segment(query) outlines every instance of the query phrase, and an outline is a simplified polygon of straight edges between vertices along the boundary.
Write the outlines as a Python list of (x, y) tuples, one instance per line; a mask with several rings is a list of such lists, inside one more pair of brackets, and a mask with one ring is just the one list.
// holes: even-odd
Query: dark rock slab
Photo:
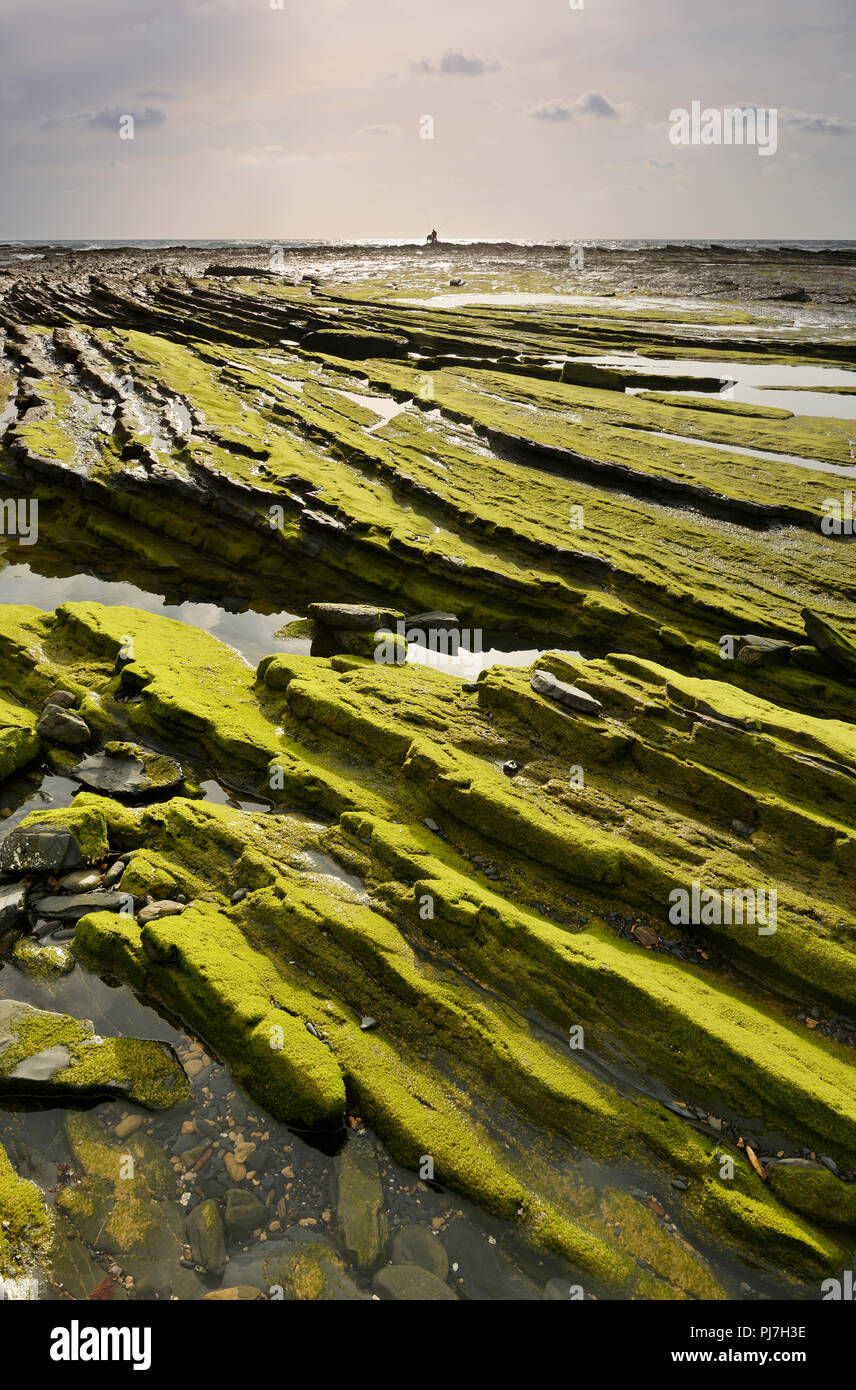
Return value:
[(74, 770), (73, 775), (87, 787), (109, 796), (133, 798), (176, 790), (184, 783), (181, 766), (171, 758), (142, 749), (132, 744), (112, 743), (107, 745), (104, 751), (85, 758)]
[(76, 748), (85, 746), (91, 738), (89, 727), (81, 716), (54, 703), (46, 706), (36, 725), (36, 732), (48, 742), (65, 747)]
[(380, 628), (394, 628), (397, 621), (404, 621), (404, 614), (397, 610), (382, 608), (371, 605), (319, 602), (310, 604), (307, 611), (309, 617), (326, 628), (343, 632), (373, 632)]
[(41, 825), (34, 824), (26, 827), (15, 827), (0, 840), (0, 873), (27, 871), (48, 873), (82, 866), (85, 861), (80, 847), (70, 829), (63, 826)]
[(222, 1275), (226, 1264), (225, 1235), (223, 1222), (217, 1203), (210, 1199), (203, 1202), (190, 1213), (187, 1222), (187, 1233), (194, 1261), (207, 1273), (218, 1278)]
[(39, 899), (33, 905), (38, 908), (39, 916), (67, 922), (75, 922), (89, 913), (99, 911), (120, 912), (128, 901), (128, 895), (120, 892), (91, 892), (70, 896), (58, 895)]

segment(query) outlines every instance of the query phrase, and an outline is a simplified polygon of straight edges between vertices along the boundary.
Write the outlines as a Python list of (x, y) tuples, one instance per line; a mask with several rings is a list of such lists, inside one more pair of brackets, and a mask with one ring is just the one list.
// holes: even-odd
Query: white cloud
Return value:
[(856, 129), (856, 123), (841, 117), (813, 114), (799, 110), (784, 108), (780, 112), (782, 119), (789, 125), (802, 133), (838, 136), (852, 134)]
[(413, 71), (425, 74), (449, 76), (465, 76), (469, 77), (480, 76), (500, 70), (503, 65), (496, 59), (485, 59), (459, 51), (449, 49), (439, 61), (423, 59), (411, 64)]
[(571, 121), (581, 116), (591, 116), (601, 119), (616, 119), (629, 114), (632, 109), (626, 104), (617, 104), (612, 102), (599, 91), (590, 91), (580, 96), (573, 103), (561, 98), (554, 98), (529, 109), (525, 114), (531, 119), (547, 122), (563, 123)]

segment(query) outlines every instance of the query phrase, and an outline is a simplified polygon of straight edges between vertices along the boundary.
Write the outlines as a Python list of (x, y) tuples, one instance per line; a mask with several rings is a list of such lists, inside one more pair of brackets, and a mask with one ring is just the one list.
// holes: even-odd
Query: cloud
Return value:
[(503, 66), (497, 59), (484, 59), (477, 56), (449, 49), (438, 62), (431, 59), (423, 59), (411, 64), (412, 70), (419, 73), (435, 75), (460, 76), (480, 76), (500, 70)]
[(166, 122), (166, 113), (159, 108), (147, 106), (140, 111), (123, 111), (120, 107), (105, 109), (95, 113), (87, 123), (92, 127), (105, 129), (113, 132), (118, 128), (121, 120), (128, 115), (133, 116), (135, 127), (143, 129), (161, 125)]
[(856, 123), (844, 118), (813, 114), (798, 110), (783, 108), (780, 113), (784, 121), (790, 126), (802, 133), (824, 135), (833, 135), (837, 136), (851, 134), (856, 130)]
[(392, 136), (400, 133), (400, 126), (393, 124), (375, 124), (362, 127), (358, 133), (362, 135), (386, 137)]
[(560, 98), (556, 98), (529, 109), (525, 114), (531, 119), (547, 122), (562, 123), (569, 122), (580, 116), (591, 116), (601, 119), (615, 119), (628, 112), (629, 108), (614, 104), (601, 93), (597, 91), (591, 91), (582, 95), (572, 103)]
[(166, 113), (158, 107), (148, 107), (135, 111), (117, 107), (100, 110), (96, 112), (86, 111), (67, 116), (50, 118), (41, 123), (41, 128), (45, 130), (65, 128), (90, 128), (103, 129), (114, 133), (120, 129), (120, 122), (128, 116), (133, 116), (135, 128), (144, 129), (162, 125), (166, 120)]
[(676, 162), (670, 159), (661, 159), (650, 157), (646, 162), (647, 166), (654, 169), (672, 169), (677, 167)]

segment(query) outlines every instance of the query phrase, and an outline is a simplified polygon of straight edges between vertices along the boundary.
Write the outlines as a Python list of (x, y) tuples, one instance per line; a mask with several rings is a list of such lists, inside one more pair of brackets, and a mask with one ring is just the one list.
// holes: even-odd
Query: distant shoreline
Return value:
[(273, 245), (288, 250), (390, 250), (411, 247), (435, 252), (449, 248), (476, 249), (483, 247), (494, 250), (505, 247), (536, 251), (548, 251), (576, 245), (605, 252), (613, 250), (624, 252), (661, 250), (750, 251), (781, 253), (816, 254), (826, 251), (856, 251), (856, 239), (723, 239), (719, 240), (643, 238), (568, 238), (537, 240), (515, 239), (449, 238), (432, 245), (423, 240), (408, 238), (337, 240), (320, 238), (286, 239), (274, 237), (258, 239), (110, 239), (80, 238), (0, 240), (0, 252), (12, 252), (18, 248), (73, 251), (79, 253), (113, 250), (213, 250), (218, 249), (267, 250)]

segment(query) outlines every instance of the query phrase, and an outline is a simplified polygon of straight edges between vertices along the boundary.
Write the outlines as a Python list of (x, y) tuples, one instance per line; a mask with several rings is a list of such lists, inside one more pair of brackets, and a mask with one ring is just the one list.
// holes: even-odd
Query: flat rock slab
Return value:
[(35, 1053), (21, 1061), (6, 1075), (9, 1081), (51, 1081), (55, 1076), (68, 1068), (71, 1062), (71, 1053), (66, 1046), (56, 1045)]
[(289, 1301), (369, 1301), (370, 1295), (362, 1291), (350, 1276), (338, 1251), (324, 1238), (297, 1227), (290, 1227), (281, 1239), (251, 1246), (246, 1253), (232, 1253), (223, 1281), (223, 1288), (240, 1287), (254, 1287), (270, 1298), (273, 1289), (282, 1290), (277, 1296)]
[(106, 1094), (120, 1096), (152, 1110), (164, 1109), (189, 1098), (189, 1084), (174, 1050), (166, 1043), (148, 1039), (104, 1038), (96, 1035), (91, 1022), (34, 1008), (23, 1001), (1, 999), (0, 1004), (0, 1095), (54, 1096), (58, 1098), (92, 1098)]
[(530, 686), (536, 693), (577, 712), (592, 715), (598, 717), (602, 715), (603, 709), (602, 704), (593, 697), (577, 687), (561, 681), (548, 672), (537, 670), (531, 675)]
[(218, 1278), (223, 1274), (226, 1263), (225, 1234), (223, 1220), (216, 1202), (208, 1199), (195, 1208), (190, 1214), (187, 1220), (187, 1235), (195, 1263), (211, 1276)]
[(183, 783), (183, 773), (180, 765), (172, 758), (145, 750), (134, 745), (113, 743), (107, 745), (104, 751), (85, 758), (74, 770), (73, 776), (86, 786), (105, 795), (132, 798), (177, 790)]
[(382, 1257), (388, 1238), (388, 1223), (384, 1207), (384, 1199), (375, 1147), (367, 1136), (351, 1136), (334, 1163), (337, 1207), (337, 1221), (342, 1247), (360, 1269), (368, 1270), (376, 1266)]
[(23, 871), (42, 872), (53, 872), (63, 869), (74, 869), (83, 865), (84, 857), (74, 835), (67, 827), (47, 825), (16, 826), (0, 840), (0, 873), (9, 874)]
[(121, 892), (92, 892), (70, 896), (57, 895), (35, 900), (32, 906), (38, 909), (40, 917), (74, 923), (89, 913), (100, 911), (119, 913), (128, 902), (129, 895)]
[(391, 628), (399, 621), (404, 621), (404, 614), (396, 610), (380, 608), (372, 605), (344, 604), (317, 602), (309, 605), (307, 611), (310, 618), (325, 627), (338, 631), (349, 631), (370, 632), (380, 628)]
[(453, 1290), (434, 1275), (422, 1267), (402, 1264), (389, 1267), (378, 1272), (372, 1281), (372, 1287), (382, 1298), (394, 1301), (457, 1301), (457, 1296)]
[(426, 1270), (441, 1281), (446, 1281), (449, 1269), (449, 1260), (441, 1241), (433, 1232), (419, 1225), (410, 1225), (400, 1228), (396, 1233), (392, 1245), (391, 1258), (393, 1265), (417, 1266)]

